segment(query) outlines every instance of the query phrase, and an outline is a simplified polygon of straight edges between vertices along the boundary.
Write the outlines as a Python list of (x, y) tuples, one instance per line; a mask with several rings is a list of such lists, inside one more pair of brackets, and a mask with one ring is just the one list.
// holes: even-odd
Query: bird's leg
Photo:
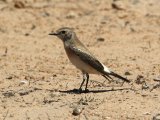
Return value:
[(84, 72), (82, 72), (83, 76), (83, 80), (80, 86), (79, 91), (80, 93), (82, 91), (82, 87), (86, 79), (86, 76)]
[(89, 78), (89, 74), (84, 72), (82, 72), (83, 74), (83, 80), (80, 86), (79, 91), (80, 92), (82, 92), (82, 87), (85, 81), (86, 81), (85, 93), (86, 92), (89, 90), (87, 89)]
[(89, 74), (87, 73), (85, 73), (86, 83), (85, 91), (88, 92), (90, 90), (87, 89), (89, 78)]

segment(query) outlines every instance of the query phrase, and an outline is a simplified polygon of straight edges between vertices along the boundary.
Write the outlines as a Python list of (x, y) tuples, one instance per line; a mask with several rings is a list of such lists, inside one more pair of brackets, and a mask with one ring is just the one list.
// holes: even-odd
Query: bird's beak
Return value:
[(58, 34), (59, 33), (52, 32), (48, 34), (51, 35), (57, 36)]

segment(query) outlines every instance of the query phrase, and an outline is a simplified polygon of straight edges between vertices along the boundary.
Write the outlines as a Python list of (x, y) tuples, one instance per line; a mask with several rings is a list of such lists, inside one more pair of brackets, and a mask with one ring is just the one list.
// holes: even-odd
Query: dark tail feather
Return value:
[(113, 80), (110, 76), (105, 74), (106, 75), (101, 75), (104, 77), (110, 82), (112, 81), (110, 80)]
[(109, 73), (106, 73), (112, 76), (116, 77), (125, 81), (126, 82), (130, 83), (130, 80), (127, 79), (113, 72)]

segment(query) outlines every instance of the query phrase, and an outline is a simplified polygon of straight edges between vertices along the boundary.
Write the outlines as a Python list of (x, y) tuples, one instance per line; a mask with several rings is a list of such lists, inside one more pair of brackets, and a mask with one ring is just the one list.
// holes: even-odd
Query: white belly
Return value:
[(82, 71), (92, 74), (101, 74), (99, 72), (89, 65), (81, 60), (80, 58), (71, 51), (68, 51), (66, 48), (66, 52), (68, 56), (68, 57), (72, 64), (76, 66), (76, 67)]
[(73, 65), (74, 65), (79, 69), (82, 71), (92, 74), (99, 74), (99, 72), (89, 65), (81, 60), (78, 56), (73, 56), (75, 57), (71, 57), (69, 58)]

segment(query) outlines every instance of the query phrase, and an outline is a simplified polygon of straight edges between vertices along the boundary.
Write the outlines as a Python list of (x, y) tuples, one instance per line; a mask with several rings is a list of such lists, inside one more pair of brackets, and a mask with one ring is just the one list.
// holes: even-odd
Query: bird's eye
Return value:
[(65, 31), (61, 31), (61, 34), (65, 34), (67, 32)]

